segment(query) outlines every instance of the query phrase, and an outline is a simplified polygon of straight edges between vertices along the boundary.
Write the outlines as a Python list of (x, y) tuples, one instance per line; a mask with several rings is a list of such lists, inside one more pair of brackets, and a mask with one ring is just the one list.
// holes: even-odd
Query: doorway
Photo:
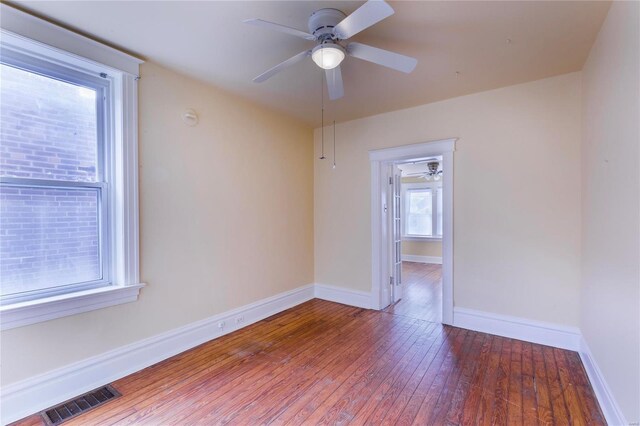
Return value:
[(393, 234), (392, 241), (392, 281), (396, 284), (391, 287), (391, 304), (385, 308), (384, 312), (435, 322), (442, 322), (442, 245), (443, 213), (442, 156), (435, 156), (422, 160), (405, 162), (393, 165), (393, 191), (388, 194), (393, 198), (390, 228)]
[[(372, 265), (372, 304), (374, 308), (391, 311), (398, 314), (402, 312), (421, 316), (425, 319), (449, 324), (453, 323), (453, 156), (456, 139), (442, 140), (371, 151), (369, 153), (371, 163)], [(406, 254), (403, 260), (402, 251), (403, 222), (408, 221), (403, 216), (403, 196), (401, 183), (402, 173), (399, 165), (411, 163), (424, 164), (437, 158), (439, 167), (440, 194), (423, 189), (414, 191), (414, 201), (419, 204), (441, 202), (440, 223), (432, 216), (433, 222), (428, 231), (424, 220), (418, 220), (418, 228), (411, 231), (423, 234), (441, 232), (442, 264), (429, 265), (411, 261), (416, 259)], [(439, 304), (439, 309), (424, 307), (426, 299), (432, 304)], [(417, 224), (412, 222), (413, 229)]]

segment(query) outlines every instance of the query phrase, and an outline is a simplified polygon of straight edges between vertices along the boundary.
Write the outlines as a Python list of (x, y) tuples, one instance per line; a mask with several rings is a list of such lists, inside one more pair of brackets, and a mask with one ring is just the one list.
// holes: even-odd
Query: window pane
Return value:
[(97, 181), (97, 120), (96, 91), (91, 89), (64, 82), (2, 64), (0, 68), (1, 75), (0, 96), (0, 176), (76, 181)]
[(413, 191), (409, 191), (409, 214), (425, 214), (430, 213), (431, 209), (431, 190), (415, 190)]
[(22, 187), (1, 185), (0, 190), (0, 294), (6, 295), (50, 288), (77, 283), (102, 279), (99, 244), (99, 189), (57, 189), (34, 187)]
[(442, 188), (438, 188), (437, 193), (437, 235), (442, 236), (443, 234), (443, 205)]
[(407, 192), (408, 196), (408, 203), (407, 201), (408, 212), (406, 220), (406, 231), (407, 235), (432, 235), (432, 195), (431, 190), (411, 190)]

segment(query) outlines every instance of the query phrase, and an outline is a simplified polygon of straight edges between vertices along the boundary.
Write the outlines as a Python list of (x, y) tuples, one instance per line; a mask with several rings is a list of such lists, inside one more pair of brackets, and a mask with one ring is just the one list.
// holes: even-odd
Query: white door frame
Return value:
[(443, 156), (443, 174), (442, 178), (443, 194), (443, 246), (442, 283), (443, 287), (442, 308), (442, 323), (452, 325), (453, 321), (453, 155), (457, 138), (440, 140), (369, 151), (369, 157), (371, 164), (371, 215), (372, 255), (372, 309), (382, 309), (383, 291), (389, 280), (389, 259), (387, 223), (383, 216), (386, 200), (383, 196), (388, 186), (387, 165), (399, 161), (414, 160), (436, 156)]

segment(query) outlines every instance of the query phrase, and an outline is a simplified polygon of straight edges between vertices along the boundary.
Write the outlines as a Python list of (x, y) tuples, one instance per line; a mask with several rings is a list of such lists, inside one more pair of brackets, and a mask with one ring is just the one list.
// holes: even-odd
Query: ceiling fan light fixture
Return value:
[(345, 59), (345, 50), (339, 45), (335, 43), (325, 43), (327, 44), (322, 44), (315, 47), (312, 52), (312, 59), (319, 67), (327, 70), (335, 68)]
[(427, 171), (424, 175), (424, 178), (428, 181), (438, 181), (441, 179), (442, 175), (442, 170), (439, 170), (440, 163), (437, 161), (431, 161), (427, 163)]

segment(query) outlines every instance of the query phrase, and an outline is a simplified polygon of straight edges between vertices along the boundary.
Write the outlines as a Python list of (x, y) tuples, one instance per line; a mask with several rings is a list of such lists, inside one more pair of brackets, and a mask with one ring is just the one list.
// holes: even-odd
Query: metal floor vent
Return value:
[(97, 389), (48, 409), (41, 412), (42, 417), (46, 424), (51, 426), (55, 426), (101, 405), (122, 395), (110, 385), (105, 386)]

